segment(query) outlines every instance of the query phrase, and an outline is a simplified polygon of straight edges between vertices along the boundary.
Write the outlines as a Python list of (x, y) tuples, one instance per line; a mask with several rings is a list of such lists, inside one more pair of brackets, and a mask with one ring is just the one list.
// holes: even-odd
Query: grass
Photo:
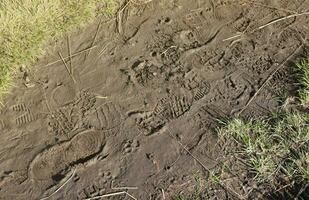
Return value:
[[(293, 111), (280, 111), (267, 118), (255, 120), (233, 119), (222, 122), (222, 127), (218, 129), (219, 143), (222, 143), (229, 152), (225, 151), (223, 157), (222, 163), (215, 169), (211, 171), (209, 177), (205, 180), (203, 188), (197, 187), (199, 191), (188, 195), (178, 195), (173, 199), (182, 200), (215, 199), (217, 194), (210, 196), (204, 194), (209, 194), (209, 188), (223, 188), (227, 192), (241, 199), (298, 199), (302, 200), (309, 199), (309, 116), (308, 112), (309, 102), (309, 58), (303, 60), (297, 64), (299, 75), (298, 81), (300, 88), (298, 97), (300, 101)], [(240, 178), (234, 182), (239, 182), (239, 188), (231, 188), (229, 178), (241, 174), (245, 174), (245, 179)], [(242, 190), (243, 185), (249, 186), (249, 190)], [(257, 194), (263, 195), (258, 197)]]
[(246, 163), (251, 171), (255, 174), (254, 179), (258, 182), (267, 182), (272, 184), (276, 182), (276, 177), (285, 177), (298, 184), (304, 183), (309, 181), (308, 172), (309, 174), (309, 162), (308, 158), (309, 154), (309, 117), (307, 114), (297, 113), (283, 113), (267, 120), (251, 120), (246, 122), (242, 120), (235, 119), (227, 123), (225, 128), (221, 129), (219, 132), (222, 137), (234, 140), (236, 142), (241, 145), (239, 156), (246, 159)]
[(117, 5), (116, 0), (2, 0), (0, 3), (0, 97), (9, 91), (9, 89), (12, 85), (12, 79), (17, 69), (23, 65), (29, 66), (35, 62), (37, 58), (44, 54), (44, 50), (46, 46), (51, 40), (60, 36), (67, 32), (72, 30), (84, 24), (88, 23), (97, 16), (102, 15), (111, 16), (114, 12)]
[(261, 186), (267, 186), (268, 196), (280, 196), (279, 199), (283, 197), (287, 199), (305, 199), (309, 198), (309, 116), (307, 110), (309, 103), (309, 59), (306, 59), (297, 64), (300, 72), (299, 81), (301, 88), (299, 92), (300, 105), (301, 109), (296, 109), (291, 112), (282, 112), (276, 113), (272, 116), (266, 119), (254, 120), (233, 119), (225, 123), (222, 128), (218, 130), (219, 137), (226, 141), (232, 141), (237, 150), (233, 152), (232, 156), (240, 160), (246, 167), (248, 171), (252, 176), (251, 180)]
[(305, 108), (309, 108), (309, 58), (307, 59), (305, 59), (298, 64), (297, 65), (299, 69), (300, 73), (300, 81), (301, 87), (302, 89), (300, 91), (300, 99), (302, 104)]

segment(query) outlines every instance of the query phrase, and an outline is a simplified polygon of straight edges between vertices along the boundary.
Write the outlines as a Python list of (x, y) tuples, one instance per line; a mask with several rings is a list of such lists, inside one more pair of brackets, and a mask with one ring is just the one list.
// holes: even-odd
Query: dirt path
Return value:
[[(182, 0), (168, 1), (155, 0), (145, 5), (128, 4), (118, 15), (116, 21), (96, 23), (82, 30), (70, 37), (70, 50), (75, 56), (71, 59), (67, 59), (69, 50), (66, 40), (58, 42), (58, 48), (38, 62), (37, 66), (31, 71), (21, 68), (16, 86), (8, 96), (1, 111), (0, 120), (1, 139), (0, 144), (0, 199), (39, 199), (53, 195), (48, 199), (85, 199), (99, 195), (127, 190), (137, 199), (170, 199), (172, 195), (180, 191), (190, 191), (194, 186), (193, 175), (199, 171), (207, 175), (204, 167), (211, 168), (216, 166), (221, 149), (217, 144), (213, 129), (217, 126), (217, 119), (236, 116), (251, 117), (266, 115), (277, 109), (279, 105), (275, 98), (283, 91), (294, 91), (290, 84), (289, 75), (293, 58), (304, 51), (303, 44), (309, 33), (309, 15), (293, 17), (265, 26), (264, 25), (286, 16), (305, 11), (309, 6), (309, 1), (303, 0), (267, 0), (257, 3), (251, 3), (245, 0), (195, 1)], [(122, 195), (114, 199), (131, 199)], [(277, 70), (274, 77), (268, 78)], [(93, 45), (91, 50), (83, 51)]]

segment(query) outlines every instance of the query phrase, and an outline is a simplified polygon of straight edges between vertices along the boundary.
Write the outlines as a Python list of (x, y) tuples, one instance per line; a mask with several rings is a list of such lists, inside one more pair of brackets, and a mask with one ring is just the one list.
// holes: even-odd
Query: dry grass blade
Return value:
[[(309, 12), (304, 12), (302, 13), (292, 14), (272, 21), (257, 28), (249, 32), (249, 34), (251, 34), (259, 30), (266, 28), (266, 27), (279, 22), (282, 21), (292, 18), (306, 15), (309, 15)], [(246, 31), (245, 31), (241, 34), (237, 34), (228, 38), (227, 38), (221, 41), (228, 41), (239, 37), (248, 32)]]
[(285, 20), (292, 18), (301, 16), (305, 15), (309, 15), (309, 12), (303, 12), (305, 13), (301, 13), (289, 15), (285, 17), (282, 17), (278, 19), (272, 21), (266, 24), (261, 26), (254, 30), (254, 31), (262, 29), (268, 26), (279, 22)]
[(111, 185), (111, 189), (116, 190), (136, 190), (139, 188), (137, 187), (130, 187), (126, 186), (122, 187), (115, 187), (114, 185), (114, 181), (112, 181)]
[(68, 51), (68, 55), (70, 63), (70, 72), (72, 75), (73, 77), (73, 73), (72, 60), (72, 55), (71, 48), (70, 37), (68, 34), (67, 39)]
[(167, 130), (170, 136), (174, 139), (175, 139), (175, 140), (188, 154), (197, 162), (202, 166), (205, 171), (210, 172), (209, 168), (206, 167), (200, 160), (201, 159), (199, 159), (188, 150), (185, 146), (185, 145), (182, 144), (171, 132), (167, 127)]
[(67, 64), (64, 59), (61, 53), (59, 51), (58, 53), (67, 71), (69, 75), (75, 84), (76, 82), (76, 80), (75, 79), (70, 72), (70, 70), (68, 66), (67, 65)]
[[(89, 48), (88, 48), (73, 54), (70, 56), (63, 58), (63, 60), (66, 60), (77, 56), (81, 54), (97, 47), (98, 46), (93, 46)], [(57, 60), (53, 62), (47, 64), (43, 67), (48, 67), (58, 63), (61, 62), (63, 62), (62, 59), (58, 59), (60, 60)]]
[[(99, 32), (102, 24), (102, 23), (101, 19), (97, 27), (93, 40), (90, 47), (93, 47), (97, 38)], [(91, 49), (87, 52), (86, 57), (88, 57), (90, 55), (91, 51)]]
[(262, 7), (274, 10), (283, 11), (285, 12), (297, 14), (297, 12), (292, 10), (282, 8), (268, 5), (260, 3), (254, 1), (250, 1), (248, 2), (254, 6)]
[(236, 115), (237, 116), (239, 116), (242, 112), (248, 108), (248, 107), (253, 101), (261, 91), (266, 85), (280, 69), (293, 57), (296, 53), (300, 51), (300, 50), (303, 46), (303, 44), (302, 44), (295, 50), (273, 71), (263, 83), (255, 93), (249, 100), (246, 104)]
[(40, 200), (45, 200), (50, 198), (63, 188), (74, 176), (76, 171), (76, 169), (74, 169), (74, 170), (70, 177), (57, 189), (51, 194), (46, 197), (41, 198)]
[(153, 1), (154, 0), (130, 0), (130, 2), (137, 6), (139, 6), (147, 4)]
[(84, 199), (85, 200), (94, 200), (98, 199), (111, 197), (123, 195), (126, 195), (135, 200), (136, 200), (138, 199), (132, 196), (132, 195), (125, 191), (121, 191), (121, 192), (110, 193), (108, 194), (97, 196)]

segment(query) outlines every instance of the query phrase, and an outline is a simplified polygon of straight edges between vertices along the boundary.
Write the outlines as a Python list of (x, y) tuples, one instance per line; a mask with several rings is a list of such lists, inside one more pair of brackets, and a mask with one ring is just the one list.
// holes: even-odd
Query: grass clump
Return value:
[[(222, 127), (217, 130), (219, 138), (218, 144), (222, 146), (223, 150), (221, 155), (222, 159), (218, 160), (219, 166), (210, 171), (210, 177), (206, 180), (207, 186), (202, 191), (203, 199), (210, 199), (217, 198), (219, 194), (214, 194), (210, 196), (204, 194), (211, 188), (220, 188), (237, 199), (298, 199), (302, 200), (309, 199), (309, 117), (308, 113), (309, 99), (309, 59), (305, 59), (298, 64), (299, 74), (299, 78), (298, 82), (300, 86), (299, 95), (300, 101), (294, 107), (293, 111), (280, 111), (264, 119), (252, 120), (254, 119), (245, 120), (237, 118), (222, 122)], [(184, 198), (178, 197), (178, 199), (199, 199), (198, 198)]]
[[(230, 148), (232, 152), (226, 153), (226, 157), (231, 157), (236, 158), (234, 162), (229, 164), (229, 167), (235, 166), (240, 172), (247, 171), (247, 177), (245, 181), (254, 183), (256, 190), (262, 191), (264, 197), (272, 199), (305, 199), (309, 199), (309, 117), (307, 109), (309, 105), (309, 59), (305, 59), (298, 64), (300, 89), (299, 92), (300, 105), (296, 106), (293, 112), (279, 112), (266, 119), (252, 120), (233, 119), (223, 124), (223, 128), (220, 128), (218, 132), (219, 136), (222, 140), (230, 142)], [(245, 196), (250, 196), (248, 192)]]
[(304, 106), (305, 108), (309, 108), (309, 58), (303, 60), (298, 64), (297, 65), (300, 71), (300, 79), (301, 89), (299, 93), (300, 99), (303, 107)]
[(60, 36), (66, 32), (86, 23), (93, 19), (98, 15), (111, 15), (116, 7), (115, 4), (116, 0), (42, 0), (4, 0), (0, 2), (0, 97), (10, 89), (12, 76), (15, 70), (19, 68), (22, 65), (31, 65), (37, 58), (43, 54), (45, 45), (53, 38)]
[(244, 164), (251, 180), (261, 186), (261, 190), (268, 193), (264, 195), (285, 197), (287, 199), (302, 198), (304, 199), (309, 198), (309, 139), (309, 117), (308, 113), (295, 112), (291, 113), (280, 113), (266, 120), (250, 120), (246, 121), (238, 119), (234, 119), (225, 124), (223, 129), (219, 129), (219, 136), (225, 140), (233, 141), (236, 150), (231, 155), (241, 161), (241, 164), (236, 162), (232, 164), (237, 165)]

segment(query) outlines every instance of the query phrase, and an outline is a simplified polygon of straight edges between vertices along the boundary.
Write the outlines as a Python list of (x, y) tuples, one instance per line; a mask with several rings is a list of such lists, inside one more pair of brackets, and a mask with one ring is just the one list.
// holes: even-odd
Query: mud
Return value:
[[(309, 1), (303, 0), (288, 1), (284, 0), (254, 2), (243, 0), (198, 1), (178, 0), (154, 0), (146, 4), (127, 2), (115, 19), (92, 24), (70, 36), (71, 50), (75, 56), (69, 59), (67, 38), (56, 42), (55, 47), (30, 70), (22, 67), (16, 76), (16, 85), (8, 95), (0, 112), (0, 199), (83, 199), (125, 190), (137, 199), (171, 199), (172, 195), (182, 192), (189, 192), (194, 185), (194, 173), (201, 172), (205, 178), (208, 174), (205, 167), (214, 169), (224, 148), (220, 147), (214, 130), (218, 125), (218, 119), (237, 117), (259, 117), (267, 115), (281, 107), (276, 98), (285, 91), (295, 92), (290, 76), (294, 58), (304, 52), (304, 45), (309, 33), (309, 15), (294, 17), (271, 24), (275, 19), (298, 12), (304, 12), (309, 6)], [(234, 198), (228, 191), (220, 190), (219, 199)], [(112, 199), (130, 199), (129, 195), (119, 195)], [(65, 58), (65, 65), (59, 57), (59, 51)], [(230, 187), (238, 188), (237, 181)]]

